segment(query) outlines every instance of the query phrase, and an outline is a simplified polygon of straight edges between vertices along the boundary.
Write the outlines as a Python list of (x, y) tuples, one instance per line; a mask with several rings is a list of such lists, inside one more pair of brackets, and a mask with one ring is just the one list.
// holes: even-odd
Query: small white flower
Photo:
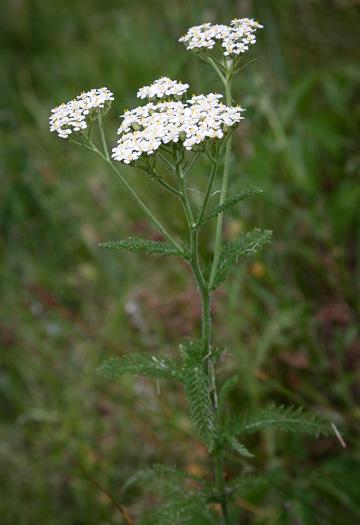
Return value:
[(186, 92), (190, 85), (184, 84), (175, 80), (172, 80), (167, 77), (162, 77), (159, 79), (154, 81), (154, 83), (149, 86), (144, 86), (138, 90), (137, 97), (142, 99), (146, 98), (153, 99), (160, 98), (158, 99), (163, 99), (167, 97), (175, 96), (180, 98)]
[(70, 101), (66, 104), (64, 103), (57, 107), (51, 110), (51, 116), (49, 117), (50, 131), (56, 131), (61, 138), (68, 138), (72, 131), (79, 131), (87, 128), (86, 117), (92, 108), (103, 108), (105, 104), (113, 100), (114, 100), (113, 95), (107, 88), (104, 87), (99, 89), (92, 89), (91, 91), (82, 93), (75, 99)]
[(249, 49), (248, 45), (256, 43), (255, 35), (253, 34), (257, 28), (264, 27), (252, 19), (244, 18), (240, 19), (235, 19), (230, 22), (230, 26), (216, 24), (212, 26), (209, 22), (198, 26), (191, 27), (186, 34), (178, 40), (184, 43), (188, 49), (212, 49), (218, 41), (224, 49), (222, 53), (226, 56), (234, 57), (244, 52)]
[(122, 116), (123, 121), (118, 130), (120, 137), (117, 145), (112, 151), (112, 157), (116, 160), (126, 163), (134, 162), (144, 155), (149, 155), (154, 153), (164, 144), (183, 142), (184, 147), (189, 150), (208, 139), (220, 140), (224, 135), (224, 126), (230, 128), (237, 125), (243, 118), (240, 113), (244, 110), (240, 107), (228, 107), (218, 100), (223, 96), (214, 92), (207, 95), (194, 96), (185, 102), (177, 101), (160, 101), (156, 104), (150, 102), (144, 106), (140, 106), (130, 111), (126, 111)]

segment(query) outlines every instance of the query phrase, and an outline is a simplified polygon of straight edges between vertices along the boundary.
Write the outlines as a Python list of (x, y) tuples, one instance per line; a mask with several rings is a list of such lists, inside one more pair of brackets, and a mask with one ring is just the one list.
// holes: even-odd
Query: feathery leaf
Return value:
[(99, 244), (99, 246), (111, 249), (126, 249), (130, 251), (139, 252), (144, 252), (148, 254), (153, 253), (164, 255), (175, 255), (184, 256), (179, 251), (170, 244), (166, 242), (162, 241), (152, 241), (139, 238), (131, 238), (131, 237), (126, 240), (118, 241), (109, 241)]
[[(236, 264), (240, 258), (254, 254), (266, 244), (270, 242), (272, 234), (271, 230), (263, 230), (256, 228), (251, 232), (245, 233), (238, 239), (233, 242), (227, 242), (223, 247), (220, 253), (215, 280), (211, 290), (214, 290), (222, 282), (225, 280), (232, 266)], [(204, 269), (205, 278), (209, 278), (211, 269), (211, 265), (207, 265)]]
[(126, 375), (134, 375), (155, 378), (173, 379), (180, 381), (182, 380), (182, 375), (175, 361), (164, 356), (158, 355), (154, 356), (146, 354), (131, 354), (118, 358), (114, 358), (104, 361), (96, 371), (108, 379), (116, 379), (121, 376)]
[(188, 341), (186, 344), (181, 346), (184, 358), (183, 367), (183, 379), (185, 390), (185, 394), (190, 411), (190, 414), (200, 439), (207, 447), (209, 451), (213, 450), (216, 431), (215, 418), (209, 391), (209, 380), (203, 370), (203, 356), (202, 347), (192, 341)]
[(135, 483), (146, 484), (147, 487), (151, 486), (152, 487), (158, 486), (167, 491), (175, 492), (179, 491), (183, 493), (184, 487), (188, 484), (188, 480), (192, 480), (196, 482), (197, 486), (206, 484), (206, 481), (199, 477), (189, 473), (185, 470), (174, 466), (168, 466), (160, 464), (155, 464), (150, 468), (141, 470), (136, 473), (126, 481), (122, 488), (123, 492)]
[(216, 525), (217, 522), (211, 519), (211, 509), (208, 509), (205, 503), (207, 499), (206, 495), (211, 489), (203, 479), (193, 475), (182, 469), (175, 467), (170, 467), (156, 463), (152, 468), (139, 471), (126, 482), (122, 488), (123, 492), (137, 482), (149, 489), (150, 488), (165, 497), (166, 501), (160, 509), (146, 516), (146, 519), (142, 523), (149, 525), (167, 525), (170, 523), (178, 523), (187, 522), (189, 518), (198, 518), (198, 521), (193, 523), (203, 523), (207, 525)]
[(210, 210), (208, 214), (204, 215), (201, 221), (197, 226), (201, 227), (200, 226), (207, 222), (210, 218), (215, 216), (221, 213), (226, 209), (240, 201), (246, 198), (262, 192), (262, 189), (254, 186), (250, 187), (242, 190), (238, 193), (228, 197), (225, 200), (222, 204), (217, 206)]
[(145, 522), (146, 525), (179, 525), (182, 523), (188, 523), (206, 525), (216, 525), (218, 522), (218, 516), (212, 515), (211, 509), (208, 509), (203, 499), (195, 495), (184, 494), (177, 497), (173, 497), (167, 502), (157, 511), (150, 516)]
[(294, 433), (305, 433), (316, 436), (320, 433), (327, 435), (331, 432), (331, 428), (327, 419), (315, 412), (305, 411), (302, 407), (284, 406), (275, 406), (271, 405), (268, 407), (251, 413), (242, 417), (237, 417), (232, 422), (230, 426), (229, 433), (234, 436), (246, 433), (250, 434), (258, 431), (277, 430)]
[(234, 375), (233, 377), (227, 379), (221, 388), (218, 397), (217, 416), (219, 417), (221, 413), (221, 411), (226, 400), (235, 386), (238, 381), (238, 375)]
[(250, 457), (254, 457), (254, 454), (253, 454), (241, 443), (233, 436), (229, 434), (225, 433), (222, 436), (226, 443), (230, 448), (232, 448), (242, 456), (250, 458)]
[(252, 475), (248, 474), (241, 474), (237, 476), (230, 481), (226, 483), (226, 489), (227, 493), (231, 493), (233, 494), (240, 490), (244, 490), (244, 487), (251, 486), (255, 486), (261, 484), (265, 484), (268, 482), (266, 478), (259, 476)]

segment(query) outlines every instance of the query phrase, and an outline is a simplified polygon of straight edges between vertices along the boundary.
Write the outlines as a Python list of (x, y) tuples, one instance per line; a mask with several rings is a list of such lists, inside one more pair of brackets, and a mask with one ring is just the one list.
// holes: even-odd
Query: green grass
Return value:
[[(238, 503), (242, 524), (335, 524), (356, 523), (360, 518), (359, 377), (359, 276), (360, 272), (359, 173), (359, 9), (346, 0), (309, 2), (276, 0), (245, 2), (214, 2), (141, 1), (10, 2), (3, 10), (1, 25), (1, 209), (1, 235), (0, 474), (0, 515), (2, 524), (90, 525), (123, 523), (110, 502), (84, 475), (49, 436), (45, 428), (108, 490), (125, 506), (135, 521), (159, 502), (151, 492), (144, 495), (135, 488), (123, 494), (120, 486), (137, 470), (162, 461), (206, 474), (206, 453), (195, 445), (182, 393), (173, 386), (160, 383), (160, 394), (152, 381), (124, 378), (111, 385), (93, 372), (104, 358), (138, 351), (160, 351), (174, 357), (183, 338), (199, 331), (200, 302), (187, 268), (179, 261), (101, 249), (97, 243), (140, 235), (151, 238), (155, 233), (100, 162), (48, 132), (48, 118), (51, 108), (85, 90), (106, 85), (116, 96), (107, 124), (108, 135), (114, 137), (122, 111), (135, 105), (137, 89), (163, 75), (189, 82), (193, 93), (221, 90), (215, 76), (177, 41), (188, 27), (206, 21), (228, 23), (233, 17), (253, 16), (264, 24), (249, 58), (258, 58), (235, 82), (234, 99), (248, 110), (234, 140), (230, 192), (255, 184), (265, 192), (241, 203), (228, 213), (224, 228), (228, 239), (255, 226), (274, 230), (273, 243), (259, 256), (232, 271), (229, 283), (215, 294), (213, 317), (216, 344), (227, 346), (232, 356), (225, 359), (223, 375), (237, 371), (241, 380), (231, 399), (232, 409), (242, 411), (271, 402), (301, 404), (330, 416), (348, 444), (344, 450), (335, 436), (315, 440), (281, 435), (253, 436), (245, 445), (257, 454), (249, 468), (270, 474), (271, 484), (247, 488)], [(127, 169), (126, 176), (169, 229), (180, 235), (184, 225), (179, 207), (143, 174)], [(205, 258), (211, 249), (210, 230), (204, 230), (202, 251)], [(196, 172), (196, 186), (201, 190), (206, 178), (206, 164)], [(238, 466), (228, 465), (228, 476), (235, 476)]]

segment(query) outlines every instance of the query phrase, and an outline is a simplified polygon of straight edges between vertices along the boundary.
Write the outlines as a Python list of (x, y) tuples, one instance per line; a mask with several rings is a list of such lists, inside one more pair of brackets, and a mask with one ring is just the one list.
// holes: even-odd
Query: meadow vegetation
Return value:
[[(96, 158), (49, 133), (48, 119), (51, 108), (85, 90), (106, 85), (116, 96), (107, 119), (107, 135), (116, 138), (117, 116), (136, 105), (136, 91), (162, 75), (189, 83), (193, 94), (219, 91), (219, 81), (211, 70), (186, 51), (177, 40), (190, 26), (204, 22), (226, 23), (234, 17), (251, 16), (265, 25), (249, 57), (257, 60), (233, 81), (233, 98), (246, 109), (245, 119), (234, 135), (230, 193), (255, 184), (265, 191), (259, 196), (231, 209), (223, 224), (228, 241), (257, 226), (273, 230), (273, 242), (262, 253), (234, 268), (226, 285), (215, 293), (213, 316), (214, 340), (230, 349), (223, 363), (223, 376), (237, 372), (240, 379), (229, 401), (238, 414), (272, 403), (300, 405), (319, 412), (335, 423), (347, 447), (334, 435), (315, 439), (277, 433), (249, 435), (247, 444), (256, 454), (255, 459), (239, 458), (239, 468), (266, 474), (269, 483), (246, 487), (238, 501), (243, 525), (343, 525), (360, 522), (359, 362), (360, 192), (359, 3), (351, 0), (251, 0), (147, 1), (127, 2), (18, 0), (5, 6), (0, 24), (1, 54), (1, 186), (0, 439), (0, 521), (2, 525), (109, 525), (124, 522), (109, 498), (68, 458), (60, 444), (125, 507), (135, 521), (159, 503), (158, 496), (135, 485), (123, 491), (124, 483), (138, 469), (161, 463), (180, 466), (195, 475), (205, 475), (207, 450), (196, 443), (180, 389), (147, 379), (126, 378), (110, 383), (94, 372), (104, 358), (149, 351), (175, 357), (182, 339), (200, 331), (201, 301), (187, 266), (180, 260), (103, 250), (98, 243), (124, 239), (130, 235), (159, 240), (157, 233)], [(185, 225), (181, 211), (147, 176), (125, 168), (124, 172), (151, 209), (180, 237)], [(200, 164), (195, 175), (203, 186), (207, 167)], [(210, 236), (202, 245), (204, 258), (211, 251)], [(235, 466), (226, 473), (229, 479), (237, 475)]]

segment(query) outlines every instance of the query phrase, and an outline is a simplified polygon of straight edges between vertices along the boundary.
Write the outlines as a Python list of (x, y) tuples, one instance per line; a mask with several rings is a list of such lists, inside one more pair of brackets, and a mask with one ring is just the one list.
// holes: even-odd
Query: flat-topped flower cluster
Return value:
[(113, 99), (114, 101), (113, 94), (105, 87), (97, 89), (93, 89), (85, 93), (86, 92), (81, 93), (77, 98), (61, 105), (51, 110), (51, 115), (49, 119), (50, 125), (50, 131), (56, 131), (61, 138), (68, 138), (73, 131), (78, 131), (86, 129), (87, 125), (86, 117), (87, 117), (93, 108), (103, 108), (106, 103), (110, 103)]
[(211, 23), (207, 23), (197, 26), (191, 27), (186, 34), (178, 40), (184, 43), (189, 50), (198, 49), (211, 49), (215, 46), (217, 42), (224, 48), (222, 51), (225, 56), (232, 58), (248, 50), (249, 46), (256, 42), (255, 33), (256, 29), (264, 27), (257, 22), (250, 18), (235, 19), (230, 22), (230, 26), (219, 24), (212, 25)]
[(163, 99), (167, 97), (173, 97), (178, 100), (184, 95), (189, 87), (189, 84), (183, 84), (180, 80), (180, 83), (167, 77), (161, 77), (160, 79), (156, 80), (149, 86), (145, 86), (139, 89), (136, 97), (143, 99)]
[(144, 106), (140, 106), (130, 111), (126, 111), (122, 117), (124, 119), (118, 131), (121, 136), (116, 147), (112, 151), (112, 157), (127, 164), (135, 161), (143, 155), (149, 155), (155, 152), (162, 145), (181, 142), (187, 150), (191, 150), (196, 146), (208, 139), (219, 140), (242, 120), (241, 112), (245, 110), (239, 106), (230, 107), (223, 104), (219, 100), (223, 95), (211, 93), (207, 95), (194, 96), (185, 102), (177, 101), (160, 101), (156, 103), (150, 102)]

